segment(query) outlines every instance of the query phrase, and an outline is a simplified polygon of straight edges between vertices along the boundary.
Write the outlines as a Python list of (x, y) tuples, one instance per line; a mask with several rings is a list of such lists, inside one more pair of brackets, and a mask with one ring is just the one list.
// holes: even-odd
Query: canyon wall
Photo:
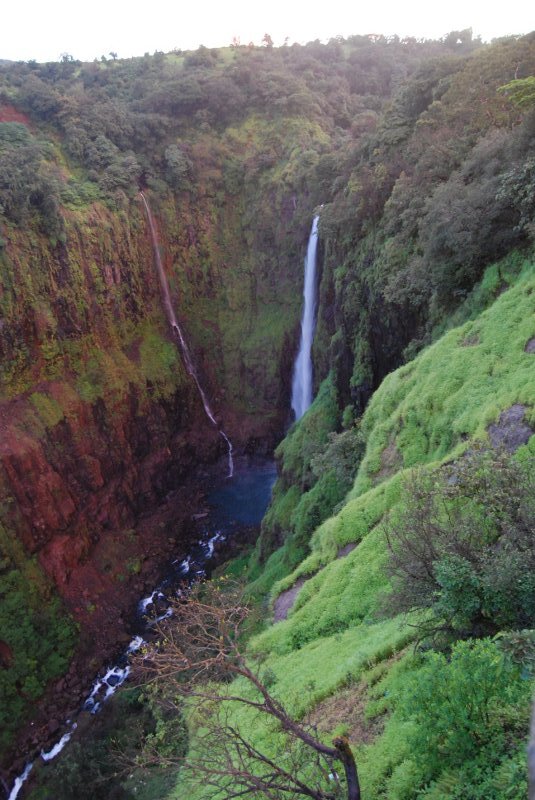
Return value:
[[(44, 609), (40, 622), (22, 601), (15, 611), (6, 605), (2, 636), (6, 714), (18, 704), (23, 718), (46, 685), (63, 673), (76, 649), (71, 690), (63, 698), (73, 704), (82, 693), (82, 685), (120, 640), (137, 598), (156, 578), (170, 554), (185, 552), (195, 527), (190, 519), (200, 498), (195, 477), (201, 467), (225, 458), (225, 444), (206, 416), (195, 383), (187, 373), (165, 315), (146, 218), (136, 196), (121, 212), (96, 203), (78, 211), (63, 209), (64, 231), (60, 241), (52, 242), (35, 225), (2, 227), (1, 269), (0, 522), (3, 577), (7, 586), (14, 582), (18, 597), (33, 597), (34, 608)], [(299, 289), (292, 298), (294, 275), (278, 260), (257, 269), (250, 245), (224, 242), (240, 225), (239, 215), (225, 209), (214, 215), (208, 202), (182, 206), (169, 197), (153, 201), (164, 263), (176, 312), (186, 332), (202, 383), (218, 419), (231, 436), (237, 451), (268, 451), (280, 436), (286, 419), (289, 376), (298, 321)], [(28, 665), (45, 624), (52, 648), (58, 652), (58, 662)], [(33, 620), (16, 648), (10, 644), (23, 618)], [(20, 721), (9, 712), (5, 739)], [(23, 685), (29, 674), (37, 679), (29, 695)], [(53, 599), (58, 593), (64, 602), (63, 612)], [(296, 263), (295, 283), (300, 281), (300, 264)], [(52, 625), (50, 614), (63, 621)]]

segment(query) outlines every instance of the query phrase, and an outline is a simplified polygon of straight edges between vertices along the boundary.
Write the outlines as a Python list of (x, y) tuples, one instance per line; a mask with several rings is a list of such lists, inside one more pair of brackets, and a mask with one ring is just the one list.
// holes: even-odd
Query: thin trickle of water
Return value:
[(300, 419), (311, 405), (312, 401), (312, 348), (316, 319), (317, 295), (316, 265), (317, 257), (318, 226), (319, 216), (315, 216), (313, 221), (305, 260), (304, 281), (304, 304), (301, 325), (301, 337), (299, 349), (294, 367), (291, 404), (296, 420)]
[(218, 429), (219, 434), (227, 444), (228, 474), (229, 478), (233, 477), (234, 472), (233, 449), (232, 443), (224, 431), (220, 429), (211, 408), (206, 394), (199, 380), (185, 336), (177, 320), (171, 300), (169, 286), (161, 258), (157, 232), (152, 213), (147, 200), (142, 192), (139, 192), (147, 215), (156, 265), (160, 281), (166, 313), (169, 323), (178, 342), (186, 370), (196, 384), (206, 415), (214, 426)]

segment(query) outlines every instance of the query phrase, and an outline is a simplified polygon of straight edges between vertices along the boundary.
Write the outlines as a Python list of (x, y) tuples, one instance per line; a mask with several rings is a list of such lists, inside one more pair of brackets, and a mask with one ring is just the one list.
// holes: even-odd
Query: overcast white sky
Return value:
[(325, 40), (338, 35), (377, 33), (407, 35), (419, 37), (439, 37), (450, 31), (470, 27), (485, 40), (509, 34), (526, 33), (535, 28), (535, 3), (531, 0), (517, 0), (508, 4), (500, 0), (368, 0), (359, 3), (355, 0), (271, 0), (264, 4), (254, 0), (145, 0), (144, 4), (138, 0), (7, 0), (3, 3), (0, 36), (0, 59), (54, 61), (66, 52), (81, 60), (92, 60), (113, 51), (123, 58), (159, 50), (168, 51), (174, 48), (192, 49), (201, 44), (212, 46), (228, 45), (235, 35), (245, 44), (251, 41), (259, 44), (264, 33), (269, 33), (277, 46), (286, 38), (303, 43), (315, 39)]

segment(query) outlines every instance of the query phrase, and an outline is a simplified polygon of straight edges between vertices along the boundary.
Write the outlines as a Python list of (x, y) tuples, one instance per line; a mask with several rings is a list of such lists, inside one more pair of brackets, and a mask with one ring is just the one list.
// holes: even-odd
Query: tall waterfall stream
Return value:
[(298, 354), (295, 362), (293, 375), (291, 404), (296, 420), (300, 419), (311, 405), (313, 389), (312, 348), (316, 319), (317, 297), (317, 280), (316, 276), (317, 258), (318, 226), (319, 216), (315, 216), (312, 225), (305, 261), (304, 288), (303, 292), (304, 304), (301, 325), (301, 338)]
[[(161, 259), (157, 231), (150, 208), (145, 196), (141, 194), (149, 225), (156, 266), (159, 276), (167, 318), (177, 340), (186, 369), (196, 384), (206, 415), (227, 444), (229, 473), (226, 482), (212, 492), (213, 504), (218, 511), (207, 520), (204, 534), (185, 559), (174, 561), (168, 575), (150, 594), (140, 600), (138, 606), (138, 629), (127, 647), (114, 664), (104, 669), (96, 678), (79, 713), (97, 714), (102, 706), (128, 678), (131, 670), (129, 657), (145, 644), (144, 637), (154, 624), (171, 615), (169, 600), (183, 583), (197, 580), (205, 574), (207, 564), (214, 555), (216, 544), (231, 536), (237, 525), (259, 524), (267, 507), (276, 475), (274, 463), (265, 460), (254, 465), (240, 465), (235, 475), (232, 443), (218, 424), (210, 406), (207, 396), (198, 378), (185, 336), (177, 320), (171, 300), (169, 287)], [(317, 302), (316, 260), (319, 216), (313, 220), (305, 262), (304, 306), (301, 324), (301, 339), (294, 369), (291, 404), (297, 420), (305, 413), (312, 401), (312, 362), (311, 357)], [(78, 724), (75, 719), (65, 721), (63, 734), (49, 750), (39, 753), (43, 762), (51, 761), (60, 753), (71, 738)], [(14, 781), (7, 800), (16, 800), (33, 768), (35, 761), (28, 761), (24, 770)]]
[(228, 478), (232, 477), (234, 472), (233, 453), (233, 446), (227, 434), (219, 427), (209, 403), (208, 398), (201, 384), (183, 331), (177, 320), (171, 300), (169, 286), (161, 258), (158, 236), (153, 216), (148, 202), (144, 194), (140, 191), (140, 196), (144, 205), (149, 225), (154, 253), (155, 261), (160, 281), (166, 313), (169, 323), (178, 342), (186, 370), (196, 384), (207, 417), (217, 429), (220, 436), (226, 441), (228, 456)]

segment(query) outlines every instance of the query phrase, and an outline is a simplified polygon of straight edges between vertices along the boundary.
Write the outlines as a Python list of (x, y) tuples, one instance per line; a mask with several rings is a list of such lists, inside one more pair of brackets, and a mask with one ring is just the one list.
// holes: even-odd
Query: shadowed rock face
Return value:
[(492, 446), (496, 448), (502, 448), (511, 453), (516, 451), (521, 445), (526, 444), (533, 433), (532, 429), (524, 420), (526, 407), (520, 404), (515, 404), (508, 409), (502, 412), (498, 422), (489, 426), (488, 431), (489, 436)]
[[(65, 213), (65, 242), (53, 245), (37, 231), (5, 230), (2, 258), (4, 303), (0, 325), (0, 519), (9, 536), (22, 541), (27, 555), (35, 555), (65, 597), (78, 567), (91, 561), (98, 541), (134, 527), (140, 516), (152, 513), (169, 493), (190, 477), (195, 467), (213, 461), (226, 450), (217, 431), (206, 420), (196, 390), (178, 354), (168, 355), (176, 346), (165, 319), (148, 227), (137, 202), (123, 214), (115, 214), (95, 202), (78, 214)], [(284, 261), (261, 272), (229, 270), (219, 250), (220, 230), (206, 229), (208, 199), (201, 199), (177, 213), (172, 200), (161, 201), (156, 217), (162, 248), (162, 269), (169, 274), (174, 301), (187, 330), (196, 365), (211, 397), (218, 425), (223, 424), (238, 449), (270, 450), (282, 430), (286, 409), (294, 322), (282, 300), (295, 294)], [(267, 303), (285, 310), (277, 336), (248, 337)], [(247, 260), (249, 246), (236, 235), (236, 263)], [(202, 247), (184, 237), (185, 228), (203, 233)], [(221, 212), (221, 226), (238, 224), (228, 209)], [(206, 266), (201, 281), (198, 266), (201, 251)], [(247, 302), (254, 289), (258, 307)], [(246, 389), (249, 393), (241, 404), (236, 401)]]
[[(2, 227), (2, 310), (0, 322), (0, 530), (16, 569), (23, 574), (28, 564), (40, 574), (43, 606), (56, 590), (81, 629), (69, 686), (59, 691), (76, 708), (88, 665), (107, 657), (124, 635), (134, 603), (161, 575), (163, 565), (188, 548), (195, 525), (190, 516), (199, 510), (198, 470), (223, 458), (221, 469), (226, 470), (226, 446), (217, 429), (223, 425), (238, 450), (267, 452), (273, 448), (284, 427), (298, 313), (300, 275), (290, 275), (283, 257), (268, 266), (251, 254), (261, 247), (239, 235), (241, 220), (237, 210), (219, 209), (219, 225), (207, 226), (213, 201), (204, 197), (176, 208), (172, 199), (160, 198), (155, 211), (162, 248), (162, 263), (203, 384), (210, 395), (217, 427), (209, 422), (165, 317), (148, 226), (138, 202), (118, 214), (95, 202), (75, 213), (65, 209), (65, 241), (54, 244), (36, 228)], [(233, 240), (229, 252), (220, 250), (221, 235)], [(0, 670), (12, 657), (5, 647), (0, 653)]]
[[(139, 581), (167, 558), (171, 533), (176, 537), (181, 525), (141, 525), (146, 517), (155, 514), (171, 492), (188, 483), (198, 464), (215, 460), (221, 451), (217, 435), (207, 424), (190, 387), (184, 387), (171, 397), (149, 400), (131, 384), (129, 397), (120, 404), (108, 397), (89, 403), (71, 397), (68, 415), (43, 430), (32, 430), (28, 422), (33, 419), (31, 404), (22, 399), (0, 404), (0, 489), (1, 523), (21, 541), (27, 554), (35, 556), (81, 626), (84, 638), (100, 649), (115, 638), (112, 630), (139, 590)], [(175, 518), (184, 518), (195, 510), (193, 491), (190, 504), (182, 499)], [(48, 396), (58, 398), (70, 388), (60, 382), (47, 387)], [(116, 608), (110, 617), (109, 607)]]

